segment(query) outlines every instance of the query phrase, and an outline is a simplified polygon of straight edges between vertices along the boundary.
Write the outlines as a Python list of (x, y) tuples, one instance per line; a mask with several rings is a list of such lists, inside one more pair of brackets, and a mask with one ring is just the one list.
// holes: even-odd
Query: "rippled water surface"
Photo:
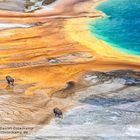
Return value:
[(97, 37), (102, 39), (110, 43), (115, 47), (119, 48), (133, 54), (133, 53), (139, 55), (140, 55), (140, 11), (139, 13), (140, 5), (140, 1), (138, 0), (108, 0), (108, 1), (103, 3), (98, 6), (97, 5), (97, 9), (103, 11), (107, 16), (103, 18), (92, 22), (90, 27), (92, 31)]

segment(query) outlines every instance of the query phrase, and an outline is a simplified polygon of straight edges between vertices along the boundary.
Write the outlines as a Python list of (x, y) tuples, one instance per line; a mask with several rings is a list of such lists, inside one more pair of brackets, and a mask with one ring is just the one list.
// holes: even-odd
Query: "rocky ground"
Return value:
[(25, 0), (0, 0), (0, 10), (5, 10), (18, 11), (23, 11), (24, 10)]
[(44, 5), (47, 5), (52, 3), (56, 1), (54, 0), (0, 0), (0, 10), (5, 10), (16, 11), (20, 11), (29, 12), (39, 9)]
[(64, 140), (94, 140), (138, 140), (140, 137), (140, 124), (139, 126), (140, 118), (140, 94), (139, 96), (140, 90), (140, 73), (128, 70), (117, 70), (119, 71), (103, 72), (90, 72), (84, 76), (85, 82), (88, 82), (88, 87), (76, 92), (75, 96), (69, 97), (73, 100), (78, 102), (79, 106), (64, 114), (64, 119), (55, 119), (47, 126), (45, 126), (33, 135), (29, 135), (25, 140), (29, 139), (34, 140), (40, 139), (57, 140), (61, 139)]

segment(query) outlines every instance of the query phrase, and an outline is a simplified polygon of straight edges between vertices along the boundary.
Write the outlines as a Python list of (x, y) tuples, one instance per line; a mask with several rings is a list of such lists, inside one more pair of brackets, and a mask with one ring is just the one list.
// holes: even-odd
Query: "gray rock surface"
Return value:
[(21, 11), (30, 12), (36, 10), (40, 8), (44, 5), (47, 5), (52, 3), (56, 0), (0, 0), (0, 9), (3, 10), (17, 11)]
[(140, 138), (140, 88), (139, 84), (130, 85), (126, 85), (126, 80), (132, 79), (139, 80), (140, 76), (140, 72), (137, 72), (125, 70), (117, 70), (119, 71), (103, 72), (93, 72), (87, 73), (84, 77), (84, 79), (88, 84), (87, 88), (81, 90), (76, 92), (75, 96), (72, 97), (72, 100), (79, 101), (79, 106), (69, 111), (64, 115), (64, 119), (55, 119), (47, 126), (45, 126), (36, 133), (25, 138), (25, 140), (35, 140), (39, 139), (56, 140), (88, 140), (139, 140)]

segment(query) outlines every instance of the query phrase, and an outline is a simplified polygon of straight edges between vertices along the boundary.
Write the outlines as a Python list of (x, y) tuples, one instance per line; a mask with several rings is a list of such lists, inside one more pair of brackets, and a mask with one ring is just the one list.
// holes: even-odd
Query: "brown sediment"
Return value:
[[(1, 124), (46, 124), (52, 114), (52, 109), (57, 106), (62, 109), (68, 108), (76, 105), (77, 103), (73, 102), (68, 98), (66, 97), (87, 86), (81, 82), (81, 76), (88, 71), (105, 71), (117, 69), (133, 69), (138, 70), (140, 69), (139, 62), (139, 57), (122, 53), (118, 50), (114, 49), (106, 43), (91, 36), (89, 31), (86, 25), (92, 17), (103, 16), (103, 13), (96, 11), (91, 11), (90, 8), (95, 2), (95, 0), (58, 0), (58, 3), (50, 10), (45, 9), (39, 10), (32, 13), (27, 13), (4, 11), (0, 11), (0, 16), (1, 22), (20, 23), (32, 23), (34, 27), (26, 28), (17, 28), (0, 30), (0, 77), (1, 83), (0, 87), (2, 100), (1, 107)], [(15, 87), (8, 87), (4, 80), (6, 75), (12, 75), (15, 79)], [(75, 81), (76, 84), (74, 88), (69, 90), (65, 89), (67, 81)], [(59, 18), (53, 17), (51, 16), (59, 16)], [(76, 18), (70, 18), (72, 17), (78, 17)]]

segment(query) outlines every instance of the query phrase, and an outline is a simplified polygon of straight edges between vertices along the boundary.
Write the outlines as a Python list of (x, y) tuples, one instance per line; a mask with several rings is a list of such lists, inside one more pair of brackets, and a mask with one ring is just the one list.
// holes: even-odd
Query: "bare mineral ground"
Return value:
[[(35, 126), (34, 129), (38, 129), (37, 125), (46, 125), (53, 116), (52, 108), (57, 107), (65, 111), (80, 104), (92, 104), (96, 106), (95, 110), (100, 106), (104, 108), (93, 115), (97, 115), (99, 123), (102, 123), (106, 108), (108, 111), (119, 109), (123, 112), (124, 117), (120, 119), (120, 122), (125, 122), (131, 125), (140, 122), (139, 107), (139, 94), (140, 90), (139, 83), (140, 76), (139, 72), (140, 66), (139, 56), (132, 55), (121, 52), (109, 45), (107, 43), (92, 36), (88, 28), (89, 21), (94, 18), (100, 18), (105, 15), (101, 12), (92, 9), (100, 0), (58, 0), (50, 5), (45, 5), (45, 3), (35, 10), (35, 9), (31, 12), (21, 12), (24, 10), (23, 3), (20, 1), (21, 6), (17, 5), (18, 1), (14, 2), (10, 1), (6, 1), (0, 2), (0, 83), (0, 115), (1, 119), (0, 124), (1, 126), (8, 125), (21, 125)], [(8, 86), (5, 79), (5, 75), (10, 75), (15, 78), (15, 87)], [(21, 134), (7, 135), (5, 133), (3, 139), (22, 136)], [(71, 88), (68, 88), (67, 82), (74, 81), (75, 85)], [(121, 71), (110, 72), (121, 69)], [(3, 10), (3, 6), (7, 10)], [(106, 115), (105, 120), (108, 118)]]

